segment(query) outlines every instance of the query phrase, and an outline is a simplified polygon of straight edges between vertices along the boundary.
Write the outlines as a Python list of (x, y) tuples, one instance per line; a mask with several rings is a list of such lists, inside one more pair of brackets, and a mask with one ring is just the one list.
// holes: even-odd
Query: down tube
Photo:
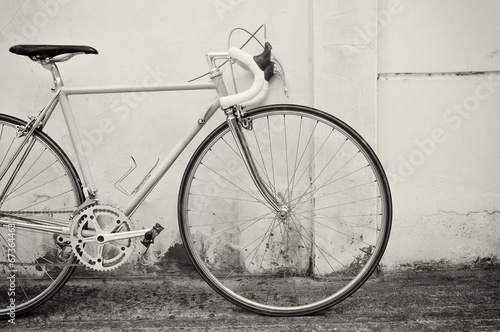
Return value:
[(191, 141), (198, 133), (202, 129), (204, 125), (211, 117), (220, 106), (220, 102), (217, 98), (206, 112), (203, 118), (199, 119), (196, 125), (191, 128), (187, 133), (177, 144), (165, 159), (151, 175), (149, 179), (144, 184), (127, 204), (123, 210), (124, 214), (128, 217), (132, 215), (169, 169), (178, 157), (184, 150)]

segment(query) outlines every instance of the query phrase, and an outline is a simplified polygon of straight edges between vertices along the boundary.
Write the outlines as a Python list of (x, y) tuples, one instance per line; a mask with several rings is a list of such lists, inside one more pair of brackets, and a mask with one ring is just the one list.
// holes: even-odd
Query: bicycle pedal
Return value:
[(141, 242), (145, 247), (149, 248), (150, 245), (154, 243), (154, 240), (159, 233), (165, 228), (161, 226), (161, 225), (157, 223), (156, 225), (152, 227), (152, 229), (146, 232), (143, 239)]

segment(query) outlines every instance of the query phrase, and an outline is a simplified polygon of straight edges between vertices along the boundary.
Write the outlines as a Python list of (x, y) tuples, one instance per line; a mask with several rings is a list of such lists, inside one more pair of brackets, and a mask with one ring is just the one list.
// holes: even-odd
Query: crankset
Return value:
[(73, 223), (70, 230), (70, 240), (73, 251), (80, 262), (86, 266), (96, 270), (103, 271), (111, 270), (117, 268), (125, 263), (130, 257), (133, 251), (134, 243), (132, 238), (124, 236), (124, 233), (131, 231), (130, 222), (129, 218), (125, 216), (123, 212), (114, 207), (106, 205), (92, 205), (81, 210), (73, 218)]

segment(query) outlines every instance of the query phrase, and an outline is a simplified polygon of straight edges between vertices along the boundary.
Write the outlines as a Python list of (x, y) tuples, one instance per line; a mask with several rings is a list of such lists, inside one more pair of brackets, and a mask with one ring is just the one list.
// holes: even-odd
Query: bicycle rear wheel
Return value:
[[(15, 224), (17, 222), (28, 224), (40, 223), (41, 219), (45, 225), (70, 227), (70, 214), (85, 200), (78, 176), (69, 159), (53, 140), (40, 130), (35, 130), (8, 171), (0, 180), (0, 193), (4, 194), (0, 201), (0, 264), (2, 277), (0, 281), (0, 319), (9, 319), (24, 314), (42, 304), (56, 294), (69, 278), (75, 269), (76, 261), (69, 245), (58, 240), (58, 234), (43, 232), (27, 229)], [(16, 137), (16, 126), (25, 126), (25, 122), (16, 118), (0, 114), (0, 172), (4, 169), (24, 137)]]
[(289, 212), (284, 215), (274, 211), (260, 194), (252, 180), (227, 125), (223, 123), (205, 139), (190, 160), (181, 184), (178, 207), (180, 232), (189, 257), (200, 274), (216, 291), (237, 305), (261, 314), (286, 316), (310, 314), (327, 308), (342, 301), (355, 292), (370, 276), (377, 267), (388, 242), (392, 216), (392, 206), (389, 186), (381, 165), (371, 148), (354, 130), (333, 116), (309, 107), (290, 105), (264, 106), (248, 112), (245, 118), (251, 126), (243, 131), (260, 175)]

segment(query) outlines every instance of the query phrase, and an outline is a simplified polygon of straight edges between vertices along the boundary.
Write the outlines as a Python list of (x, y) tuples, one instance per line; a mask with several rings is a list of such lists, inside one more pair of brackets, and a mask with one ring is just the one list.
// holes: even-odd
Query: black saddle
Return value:
[(44, 60), (63, 54), (76, 54), (80, 53), (91, 54), (98, 54), (97, 50), (93, 48), (88, 46), (70, 45), (38, 45), (29, 44), (25, 45), (17, 45), (13, 46), (8, 50), (11, 52), (18, 55), (22, 55), (30, 57), (33, 60)]

